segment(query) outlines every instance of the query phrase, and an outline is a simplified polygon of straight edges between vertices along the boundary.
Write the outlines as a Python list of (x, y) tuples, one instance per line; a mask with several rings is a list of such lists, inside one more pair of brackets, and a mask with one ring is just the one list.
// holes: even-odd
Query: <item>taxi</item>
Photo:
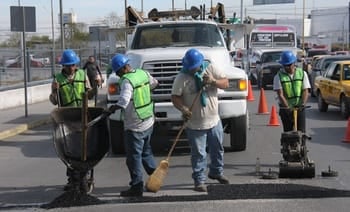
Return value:
[(328, 105), (332, 105), (336, 106), (340, 108), (341, 116), (346, 119), (349, 117), (350, 111), (350, 60), (345, 60), (343, 61), (336, 61), (331, 63), (326, 70), (325, 73), (320, 76), (316, 77), (314, 84), (316, 92), (318, 99), (318, 108), (320, 112), (327, 112), (328, 108)]

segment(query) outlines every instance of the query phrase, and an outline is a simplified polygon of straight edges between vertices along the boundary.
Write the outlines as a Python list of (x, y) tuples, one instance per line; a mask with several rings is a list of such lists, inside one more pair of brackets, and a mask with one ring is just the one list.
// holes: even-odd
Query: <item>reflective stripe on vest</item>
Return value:
[(279, 76), (285, 97), (287, 98), (288, 104), (290, 107), (294, 106), (298, 106), (301, 104), (301, 100), (303, 88), (303, 84), (304, 72), (301, 68), (297, 68), (292, 79), (288, 73), (284, 72), (279, 72)]
[[(147, 74), (144, 70), (140, 69), (137, 69), (133, 72), (129, 72), (123, 75), (121, 79), (120, 78), (121, 82), (125, 79), (128, 79), (133, 88), (133, 98), (132, 96), (134, 106), (137, 114), (140, 119), (143, 120), (152, 116), (153, 116), (154, 110), (154, 106), (153, 102), (151, 98), (151, 92), (149, 78)], [(118, 83), (121, 85), (123, 83)]]
[(59, 91), (60, 97), (61, 106), (67, 106), (78, 107), (82, 105), (82, 102), (83, 94), (85, 91), (85, 73), (83, 70), (79, 69), (77, 70), (76, 70), (74, 78), (72, 82), (69, 81), (66, 76), (61, 73), (56, 73), (55, 77), (57, 81), (60, 85)]

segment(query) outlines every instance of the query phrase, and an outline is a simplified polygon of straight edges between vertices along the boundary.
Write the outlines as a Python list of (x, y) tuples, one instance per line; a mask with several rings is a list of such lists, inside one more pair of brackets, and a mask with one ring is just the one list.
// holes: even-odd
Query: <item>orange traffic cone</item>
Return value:
[(249, 79), (248, 84), (248, 92), (247, 101), (254, 101), (255, 100), (252, 89), (251, 82)]
[(265, 89), (261, 88), (260, 93), (259, 106), (258, 110), (258, 114), (269, 114), (268, 108), (265, 95), (264, 90)]
[(341, 141), (345, 143), (350, 143), (350, 117), (348, 120), (346, 132), (345, 138)]
[(273, 105), (271, 109), (271, 111), (270, 120), (268, 126), (280, 126), (280, 125), (277, 115), (276, 109), (274, 105)]

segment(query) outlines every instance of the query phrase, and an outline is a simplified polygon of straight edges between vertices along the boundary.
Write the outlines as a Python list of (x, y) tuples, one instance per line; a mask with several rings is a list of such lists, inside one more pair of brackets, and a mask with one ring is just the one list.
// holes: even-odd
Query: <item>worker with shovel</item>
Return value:
[[(60, 107), (82, 107), (84, 93), (88, 90), (88, 97), (90, 100), (93, 96), (92, 89), (87, 75), (85, 74), (84, 70), (80, 69), (75, 65), (81, 61), (74, 51), (70, 49), (67, 49), (63, 51), (60, 62), (62, 66), (62, 71), (54, 75), (54, 79), (51, 86), (52, 90), (49, 99), (51, 103)], [(67, 167), (66, 173), (68, 177), (68, 182), (64, 188), (65, 192), (78, 187), (83, 193), (86, 193), (88, 189), (86, 175), (88, 173), (82, 173)]]
[(124, 54), (116, 54), (112, 59), (112, 69), (120, 78), (119, 83), (120, 95), (117, 103), (108, 109), (111, 114), (118, 109), (122, 109), (124, 128), (124, 143), (126, 155), (126, 162), (131, 179), (129, 190), (119, 192), (121, 196), (129, 197), (142, 196), (144, 187), (142, 165), (148, 175), (152, 174), (156, 168), (156, 164), (154, 158), (150, 143), (151, 136), (153, 131), (154, 117), (154, 104), (151, 98), (151, 90), (155, 88), (158, 84), (158, 81), (147, 72), (141, 69), (133, 69), (129, 64), (129, 60)]
[[(204, 55), (198, 50), (193, 48), (188, 50), (182, 60), (183, 68), (180, 73), (176, 76), (172, 89), (172, 101), (175, 107), (182, 112), (184, 121), (186, 125), (186, 133), (191, 149), (192, 177), (194, 181), (194, 190), (200, 192), (207, 192), (205, 184), (206, 179), (207, 159), (206, 147), (208, 147), (211, 162), (209, 166), (208, 178), (217, 180), (222, 184), (229, 184), (229, 180), (223, 174), (224, 159), (223, 136), (223, 129), (220, 117), (218, 111), (218, 99), (217, 92), (218, 88), (224, 89), (229, 86), (227, 76), (220, 70), (215, 68), (209, 63), (204, 61)], [(198, 92), (201, 92), (199, 100), (195, 102)], [(190, 111), (190, 109), (193, 102), (193, 107)]]

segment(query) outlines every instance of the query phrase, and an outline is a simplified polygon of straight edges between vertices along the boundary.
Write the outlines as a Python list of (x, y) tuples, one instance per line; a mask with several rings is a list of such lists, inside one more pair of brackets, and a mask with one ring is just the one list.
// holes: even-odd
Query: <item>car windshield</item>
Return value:
[(324, 60), (322, 70), (326, 70), (331, 63), (335, 61), (339, 61), (343, 60), (350, 59), (350, 57), (348, 58), (340, 58), (334, 57), (336, 58), (328, 58)]
[(224, 46), (224, 42), (222, 37), (217, 26), (210, 24), (184, 24), (180, 25), (178, 24), (174, 25), (170, 24), (145, 26), (140, 27), (136, 30), (135, 37), (131, 46), (132, 49), (142, 49), (149, 48), (166, 47), (173, 46), (177, 47), (197, 46), (220, 47)]
[(312, 57), (316, 55), (325, 55), (329, 54), (328, 51), (329, 50), (309, 50), (308, 53), (308, 57)]
[(262, 63), (273, 62), (278, 62), (280, 59), (281, 53), (283, 52), (279, 51), (281, 52), (267, 52), (262, 55), (261, 60)]

